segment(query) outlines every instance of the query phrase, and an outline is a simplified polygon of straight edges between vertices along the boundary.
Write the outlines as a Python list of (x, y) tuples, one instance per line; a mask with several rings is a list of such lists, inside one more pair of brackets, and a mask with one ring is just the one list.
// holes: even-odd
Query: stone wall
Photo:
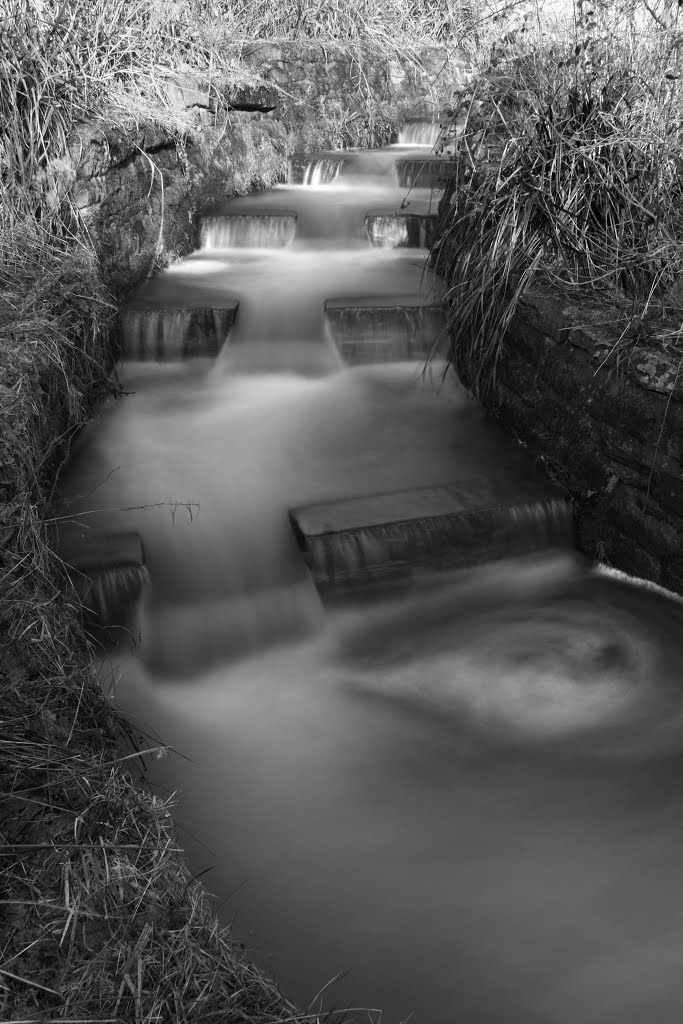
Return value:
[(534, 455), (542, 468), (565, 487), (575, 501), (578, 545), (586, 554), (683, 595), (683, 346), (634, 340), (627, 346), (616, 344), (619, 335), (609, 326), (610, 312), (580, 307), (539, 291), (522, 299), (506, 337), (493, 387), (485, 403), (493, 415)]
[(402, 118), (435, 116), (461, 74), (459, 62), (442, 50), (426, 50), (420, 61), (377, 59), (377, 52), (317, 44), (259, 42), (239, 47), (246, 82), (257, 83), (242, 87), (177, 76), (164, 79), (159, 86), (170, 107), (167, 121), (145, 121), (114, 127), (107, 122), (83, 125), (70, 144), (69, 198), (77, 217), (90, 234), (100, 258), (104, 280), (119, 299), (157, 267), (196, 246), (200, 211), (216, 200), (270, 186), (284, 180), (290, 153), (355, 144), (368, 145), (391, 141)]
[(443, 49), (426, 47), (415, 61), (408, 56), (401, 61), (387, 57), (378, 60), (377, 51), (363, 46), (345, 47), (335, 44), (257, 41), (242, 47), (239, 55), (250, 70), (281, 89), (281, 105), (290, 119), (311, 123), (321, 119), (334, 121), (343, 134), (345, 121), (351, 131), (353, 123), (378, 113), (380, 117), (396, 119), (401, 116), (420, 118), (437, 116), (452, 94), (454, 83), (460, 80), (463, 64), (459, 58)]

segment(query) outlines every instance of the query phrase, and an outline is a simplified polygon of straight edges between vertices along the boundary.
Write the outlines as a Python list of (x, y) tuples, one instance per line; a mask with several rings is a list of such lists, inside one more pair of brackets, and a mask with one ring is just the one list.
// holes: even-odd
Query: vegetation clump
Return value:
[(680, 339), (680, 284), (683, 279), (683, 128), (680, 5), (663, 0), (658, 4), (609, 0), (578, 0), (551, 23), (541, 18), (539, 3), (530, 4), (514, 29), (492, 45), (473, 80), (455, 98), (445, 144), (453, 150), (458, 171), (445, 198), (434, 259), (450, 285), (452, 358), (475, 392), (482, 394), (491, 384), (505, 331), (521, 296), (532, 282), (542, 282), (583, 302), (590, 293), (611, 310), (618, 339), (615, 352), (644, 337), (675, 348)]

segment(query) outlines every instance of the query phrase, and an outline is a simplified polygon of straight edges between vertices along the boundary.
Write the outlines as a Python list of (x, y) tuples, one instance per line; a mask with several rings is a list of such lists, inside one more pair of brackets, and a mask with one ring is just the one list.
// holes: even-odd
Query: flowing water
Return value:
[[(320, 600), (288, 521), (288, 510), (317, 503), (460, 482), (464, 492), (489, 488), (511, 523), (542, 524), (542, 505), (514, 503), (531, 478), (522, 454), (488, 422), (454, 379), (417, 361), (347, 366), (331, 326), (330, 307), (353, 310), (350, 331), (363, 312), (416, 308), (438, 289), (419, 250), (362, 245), (362, 214), (382, 205), (366, 172), (374, 157), (366, 153), (358, 180), (300, 188), (315, 194), (313, 207), (295, 191), (265, 196), (273, 219), (287, 208), (285, 224), (245, 212), (245, 203), (212, 215), (204, 230), (205, 248), (148, 286), (128, 325), (135, 349), (154, 316), (154, 360), (120, 365), (127, 397), (108, 406), (84, 434), (62, 481), (65, 528), (141, 535), (148, 575), (134, 620), (102, 661), (102, 681), (136, 725), (174, 749), (147, 762), (148, 781), (163, 795), (177, 793), (177, 822), (191, 865), (220, 901), (221, 913), (296, 1001), (369, 1008), (373, 1020), (427, 1024), (679, 1024), (683, 1002), (683, 822), (681, 682), (683, 606), (669, 596), (583, 565), (568, 549), (494, 561), (458, 574), (415, 576), (413, 589), (337, 602)], [(181, 362), (192, 311), (235, 310), (238, 314), (221, 351)], [(434, 128), (409, 128), (404, 142), (429, 147)], [(342, 233), (351, 189), (354, 224)], [(404, 527), (418, 551), (422, 526)], [(387, 202), (395, 203), (393, 177), (387, 174)], [(302, 237), (292, 227), (299, 216), (308, 225)]]

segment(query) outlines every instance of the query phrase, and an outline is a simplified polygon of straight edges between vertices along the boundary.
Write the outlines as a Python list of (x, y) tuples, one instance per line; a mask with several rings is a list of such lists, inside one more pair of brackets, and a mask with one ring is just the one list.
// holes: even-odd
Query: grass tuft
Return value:
[(66, 680), (59, 674), (24, 685), (20, 668), (7, 662), (3, 664), (9, 682), (2, 691), (4, 729), (0, 747), (0, 789), (4, 824), (0, 844), (0, 872), (3, 883), (0, 995), (3, 1020), (39, 1022), (73, 1020), (81, 1022), (234, 1022), (319, 1021), (321, 1015), (300, 1013), (248, 959), (246, 953), (217, 922), (204, 888), (192, 880), (175, 842), (169, 804), (141, 790), (145, 757), (162, 756), (164, 749), (136, 751), (121, 719), (109, 708), (94, 679), (84, 673)]
[(450, 285), (452, 358), (476, 393), (482, 394), (492, 383), (503, 337), (520, 297), (533, 281), (542, 280), (576, 295), (606, 296), (623, 309), (622, 337), (629, 342), (646, 328), (654, 341), (673, 337), (667, 315), (676, 303), (675, 294), (683, 275), (683, 159), (683, 127), (678, 14), (665, 26), (643, 9), (598, 3), (590, 8), (577, 0), (570, 21), (550, 32), (540, 23), (526, 21), (526, 31), (492, 50), (488, 62), (456, 99), (449, 125), (458, 175), (442, 206), (440, 230), (434, 258)]

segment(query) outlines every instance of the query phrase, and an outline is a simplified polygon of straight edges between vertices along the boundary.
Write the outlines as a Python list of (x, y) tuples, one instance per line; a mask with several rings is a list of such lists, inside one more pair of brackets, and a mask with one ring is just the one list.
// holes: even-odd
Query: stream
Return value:
[[(147, 781), (163, 798), (175, 794), (174, 816), (192, 871), (217, 898), (221, 917), (299, 1006), (354, 1008), (354, 1019), (414, 1024), (679, 1024), (683, 1002), (683, 725), (681, 693), (683, 603), (664, 592), (583, 562), (569, 545), (515, 551), (457, 572), (413, 573), (411, 586), (333, 598), (316, 587), (287, 519), (291, 508), (468, 481), (508, 496), (512, 526), (522, 481), (532, 472), (519, 449), (491, 423), (442, 362), (439, 334), (420, 310), (437, 307), (443, 287), (427, 267), (425, 243), (435, 192), (401, 183), (396, 160), (429, 160), (432, 138), (413, 129), (395, 147), (318, 157), (303, 181), (225, 203), (205, 218), (201, 248), (148, 284), (130, 310), (125, 358), (117, 369), (126, 397), (109, 403), (82, 436), (61, 481), (61, 512), (85, 529), (140, 534), (148, 574), (133, 621), (100, 660), (101, 684), (137, 728), (169, 750), (146, 760)], [(407, 527), (413, 552), (431, 527), (424, 519)], [(213, 351), (197, 321), (208, 309), (217, 334)], [(190, 359), (177, 358), (193, 329), (199, 339)], [(546, 513), (535, 504), (538, 533)]]

